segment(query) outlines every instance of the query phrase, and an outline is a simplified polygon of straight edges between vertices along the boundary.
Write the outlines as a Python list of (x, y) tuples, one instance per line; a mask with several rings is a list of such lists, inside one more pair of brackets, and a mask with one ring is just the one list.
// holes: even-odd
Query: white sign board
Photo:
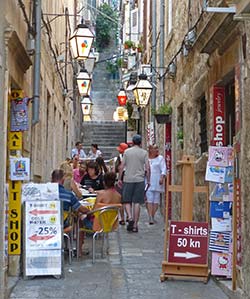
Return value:
[(23, 158), (13, 157), (15, 158), (10, 158), (10, 180), (14, 181), (18, 180), (22, 180), (29, 181), (30, 177), (30, 159), (28, 158)]
[(62, 221), (61, 202), (59, 199), (58, 188), (58, 184), (34, 184), (32, 183), (24, 185), (23, 190), (22, 199), (24, 203), (24, 247), (25, 251), (24, 258), (24, 276), (57, 275), (62, 275)]

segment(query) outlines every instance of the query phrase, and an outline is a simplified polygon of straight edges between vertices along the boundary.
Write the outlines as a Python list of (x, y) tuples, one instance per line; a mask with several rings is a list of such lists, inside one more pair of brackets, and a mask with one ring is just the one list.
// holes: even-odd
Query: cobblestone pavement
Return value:
[[(155, 299), (159, 298), (176, 299), (182, 298), (189, 299), (197, 299), (201, 298), (206, 299), (224, 299), (228, 298), (211, 278), (207, 284), (200, 282), (180, 281), (168, 280), (160, 283), (161, 264), (163, 256), (163, 241), (164, 237), (163, 226), (164, 226), (162, 217), (159, 212), (156, 219), (157, 223), (154, 225), (149, 225), (145, 207), (142, 207), (141, 217), (138, 233), (127, 233), (125, 226), (120, 226), (119, 233), (113, 233), (110, 237), (110, 253), (102, 259), (100, 255), (100, 246), (97, 246), (97, 255), (96, 264), (92, 264), (91, 254), (83, 257), (78, 260), (74, 259), (71, 266), (65, 261), (65, 276), (62, 280), (51, 277), (36, 277), (31, 280), (26, 280), (20, 279), (10, 295), (10, 298), (20, 299), (37, 298), (41, 299), (50, 298), (58, 299), (66, 298), (73, 299), (80, 298), (129, 299)], [(85, 242), (91, 252), (91, 240), (89, 237)]]

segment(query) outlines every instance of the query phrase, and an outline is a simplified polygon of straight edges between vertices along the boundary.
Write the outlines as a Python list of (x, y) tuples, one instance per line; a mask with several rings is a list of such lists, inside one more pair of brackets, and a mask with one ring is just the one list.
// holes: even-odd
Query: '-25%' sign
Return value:
[(168, 262), (174, 263), (191, 264), (207, 264), (208, 242), (208, 223), (174, 221), (170, 221), (169, 232)]

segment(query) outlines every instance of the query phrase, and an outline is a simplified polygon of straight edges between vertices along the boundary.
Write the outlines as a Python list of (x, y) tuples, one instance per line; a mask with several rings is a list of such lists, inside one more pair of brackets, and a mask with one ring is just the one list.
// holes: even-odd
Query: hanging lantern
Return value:
[(118, 102), (120, 106), (122, 106), (126, 105), (127, 100), (127, 96), (125, 92), (124, 88), (121, 88), (117, 96)]
[(113, 117), (114, 121), (126, 121), (128, 118), (128, 114), (127, 109), (122, 106), (118, 106), (120, 107), (117, 107), (113, 114)]
[(144, 107), (148, 104), (152, 91), (153, 88), (151, 84), (147, 79), (147, 75), (145, 74), (140, 74), (139, 76), (139, 80), (136, 84), (134, 90), (133, 90), (137, 105), (143, 108)]
[(92, 45), (94, 38), (94, 36), (90, 29), (89, 29), (87, 25), (83, 24), (79, 24), (71, 38), (70, 37), (70, 42), (73, 54), (73, 58), (80, 60), (82, 60), (88, 58)]
[(92, 106), (93, 104), (89, 96), (86, 96), (81, 99), (81, 104), (82, 112), (84, 116), (90, 116), (92, 113)]
[(90, 86), (91, 82), (91, 78), (85, 68), (82, 68), (78, 76), (77, 77), (77, 81), (79, 92), (81, 96), (87, 96), (89, 93)]
[(88, 57), (84, 62), (85, 67), (88, 73), (91, 74), (93, 73), (94, 65), (95, 67), (96, 57), (92, 51), (91, 51)]

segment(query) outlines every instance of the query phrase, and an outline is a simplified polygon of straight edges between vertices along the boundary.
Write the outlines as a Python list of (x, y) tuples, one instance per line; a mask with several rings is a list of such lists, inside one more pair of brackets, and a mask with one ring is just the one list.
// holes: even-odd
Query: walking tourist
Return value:
[[(119, 172), (119, 176), (118, 185), (123, 186), (122, 197), (122, 202), (125, 206), (126, 211), (129, 218), (127, 229), (130, 232), (138, 232), (138, 224), (140, 213), (140, 205), (144, 203), (145, 179), (145, 173), (146, 171), (147, 182), (150, 186), (150, 168), (148, 159), (148, 155), (147, 151), (141, 148), (142, 139), (140, 135), (135, 134), (132, 139), (133, 146), (125, 151), (121, 164)], [(123, 184), (121, 180), (124, 169), (125, 169)]]
[(149, 148), (149, 153), (150, 173), (151, 171), (150, 180), (150, 185), (146, 192), (147, 206), (148, 213), (149, 217), (149, 223), (151, 226), (155, 222), (154, 218), (160, 202), (160, 196), (163, 191), (164, 193), (164, 182), (166, 174), (166, 165), (165, 160), (163, 156), (159, 154), (159, 149), (157, 145), (150, 145)]
[(98, 144), (91, 144), (91, 150), (89, 151), (88, 158), (95, 159), (100, 156), (102, 156), (102, 153), (99, 149)]
[(80, 141), (79, 141), (75, 143), (75, 149), (74, 147), (71, 152), (71, 156), (73, 159), (76, 154), (80, 159), (82, 158), (86, 158), (87, 156)]
[[(120, 143), (117, 149), (119, 153), (119, 154), (115, 159), (115, 171), (119, 176), (119, 171), (120, 167), (124, 152), (128, 147), (129, 146), (125, 143)], [(120, 219), (119, 224), (121, 225), (125, 225), (125, 209), (123, 204), (120, 210)], [(122, 186), (118, 186), (117, 184), (116, 188), (118, 192), (122, 195)], [(123, 171), (121, 179), (121, 181), (123, 181), (124, 171)]]

